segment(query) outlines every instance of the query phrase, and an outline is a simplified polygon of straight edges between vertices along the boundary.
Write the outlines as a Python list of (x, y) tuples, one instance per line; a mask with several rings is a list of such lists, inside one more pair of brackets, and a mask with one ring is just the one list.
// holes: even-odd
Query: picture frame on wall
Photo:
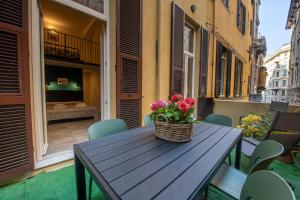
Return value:
[(57, 78), (57, 84), (60, 85), (68, 85), (69, 84), (69, 80), (66, 78)]

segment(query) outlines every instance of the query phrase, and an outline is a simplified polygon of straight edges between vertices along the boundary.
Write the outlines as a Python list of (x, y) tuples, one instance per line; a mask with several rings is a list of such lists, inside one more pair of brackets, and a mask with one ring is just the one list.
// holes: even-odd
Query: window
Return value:
[(279, 83), (278, 85), (278, 81), (275, 81), (275, 86), (278, 87)]
[(237, 26), (242, 33), (243, 34), (245, 34), (246, 30), (246, 8), (242, 2), (241, 0), (237, 0)]
[(288, 81), (284, 80), (282, 82), (282, 86), (285, 87), (287, 82)]
[(285, 90), (282, 90), (282, 96), (285, 96), (286, 94)]
[(216, 79), (215, 86), (215, 96), (218, 97), (228, 97), (230, 96), (231, 78), (231, 71), (232, 55), (232, 51), (223, 46), (221, 42), (218, 41), (217, 44), (216, 71), (215, 75)]
[(195, 58), (195, 30), (191, 25), (187, 23), (184, 28), (184, 69), (185, 73), (184, 82), (184, 96), (187, 97), (193, 97), (194, 95), (194, 78)]
[(287, 70), (283, 70), (283, 76), (287, 76)]
[(223, 0), (224, 5), (227, 7), (229, 7), (229, 0)]
[(279, 77), (279, 71), (276, 72), (276, 77)]
[(235, 66), (234, 83), (234, 96), (239, 97), (237, 96), (242, 96), (242, 92), (243, 78), (243, 63), (240, 59), (236, 57), (235, 60)]

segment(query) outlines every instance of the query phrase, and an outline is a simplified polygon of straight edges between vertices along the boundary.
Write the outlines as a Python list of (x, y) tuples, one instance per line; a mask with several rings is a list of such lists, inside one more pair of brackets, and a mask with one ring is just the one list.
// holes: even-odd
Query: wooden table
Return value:
[(89, 173), (95, 182), (108, 199), (143, 200), (151, 199), (172, 200), (194, 199), (198, 198), (227, 157), (233, 147), (237, 144), (236, 162), (235, 163), (238, 169), (240, 161), (241, 137), (241, 130), (207, 123), (202, 123), (195, 126), (195, 133), (193, 138), (190, 142), (181, 144), (175, 143), (168, 143), (155, 137), (154, 132), (154, 127), (149, 127), (133, 129), (96, 140), (74, 145), (76, 173), (77, 193), (79, 200), (86, 200), (85, 168)]

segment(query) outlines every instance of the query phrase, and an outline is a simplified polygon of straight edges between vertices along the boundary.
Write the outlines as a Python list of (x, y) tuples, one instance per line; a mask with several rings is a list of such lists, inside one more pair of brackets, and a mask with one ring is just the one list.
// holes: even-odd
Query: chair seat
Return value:
[(256, 138), (250, 137), (243, 137), (243, 141), (244, 140), (256, 146), (260, 144), (260, 141), (255, 139)]
[(242, 141), (242, 145), (241, 149), (242, 147), (242, 152), (245, 156), (250, 157), (251, 157), (256, 147), (257, 146), (252, 143), (248, 142), (248, 141), (243, 139)]
[(214, 177), (210, 184), (224, 192), (233, 197), (237, 199), (241, 198), (240, 197), (241, 191), (244, 184), (246, 180), (247, 176), (246, 174), (238, 170), (231, 166), (224, 164), (223, 164), (217, 173)]

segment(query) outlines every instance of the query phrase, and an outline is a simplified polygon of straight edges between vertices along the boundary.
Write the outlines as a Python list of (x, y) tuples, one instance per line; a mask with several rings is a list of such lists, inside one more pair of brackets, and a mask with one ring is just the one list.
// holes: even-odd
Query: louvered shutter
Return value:
[(227, 61), (227, 68), (226, 83), (226, 97), (229, 97), (231, 92), (231, 75), (232, 59), (232, 52), (229, 48), (228, 50)]
[(239, 96), (242, 96), (243, 80), (243, 63), (244, 62), (240, 61), (240, 71), (239, 69), (240, 76), (239, 85), (240, 83), (239, 92)]
[(172, 25), (171, 32), (172, 30), (171, 53), (171, 71), (170, 69), (171, 74), (170, 93), (173, 94), (182, 94), (184, 93), (183, 89), (184, 81), (184, 31), (185, 15), (183, 10), (174, 3), (173, 2), (172, 9)]
[(245, 34), (246, 30), (246, 7), (241, 3), (242, 17), (242, 34)]
[(237, 96), (238, 94), (238, 83), (239, 85), (238, 76), (239, 78), (238, 72), (239, 74), (238, 65), (239, 65), (238, 63), (238, 59), (239, 58), (235, 57), (235, 66), (234, 70), (235, 68), (234, 75), (234, 96)]
[(241, 24), (240, 20), (241, 10), (241, 0), (237, 0), (237, 14), (236, 18), (237, 16), (236, 23), (237, 27), (240, 27), (240, 22)]
[(33, 163), (33, 151), (31, 127), (30, 94), (28, 55), (28, 19), (27, 14), (28, 4), (27, 0), (0, 0), (0, 85), (0, 181), (7, 178), (11, 177), (32, 169)]
[(221, 84), (222, 73), (221, 75), (222, 59), (222, 52), (223, 48), (222, 44), (218, 41), (217, 42), (217, 46), (216, 59), (216, 63), (215, 80), (215, 96), (218, 97), (220, 96), (222, 83)]
[(202, 27), (201, 34), (201, 40), (200, 59), (200, 77), (199, 96), (202, 97), (206, 97), (207, 95), (207, 81), (208, 65), (208, 61), (209, 43), (209, 35), (208, 31), (203, 28)]
[(141, 73), (142, 45), (142, 0), (118, 0), (117, 30), (117, 55), (118, 59), (117, 66), (117, 116), (125, 121), (129, 129), (130, 128), (139, 127), (141, 124)]

